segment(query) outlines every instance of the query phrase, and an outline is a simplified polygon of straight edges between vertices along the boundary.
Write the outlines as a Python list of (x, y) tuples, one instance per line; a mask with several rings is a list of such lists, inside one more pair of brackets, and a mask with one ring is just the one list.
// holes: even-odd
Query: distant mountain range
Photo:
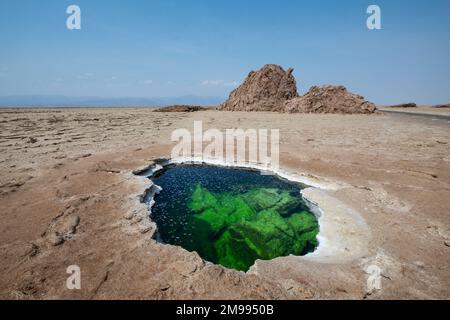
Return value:
[(226, 98), (220, 97), (208, 97), (189, 95), (177, 97), (157, 98), (136, 98), (130, 97), (116, 98), (94, 97), (72, 97), (60, 95), (16, 95), (14, 96), (0, 96), (0, 107), (157, 107), (182, 104), (187, 105), (214, 106), (219, 104), (226, 100)]

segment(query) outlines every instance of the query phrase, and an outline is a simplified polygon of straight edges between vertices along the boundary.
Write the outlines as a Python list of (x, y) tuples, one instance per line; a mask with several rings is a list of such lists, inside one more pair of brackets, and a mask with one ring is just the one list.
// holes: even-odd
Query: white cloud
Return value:
[(104, 79), (104, 82), (108, 84), (112, 84), (112, 82), (114, 82), (119, 79), (119, 78), (115, 76), (111, 76), (109, 77)]
[(78, 79), (84, 80), (87, 79), (91, 78), (95, 75), (92, 73), (83, 73), (85, 74), (78, 75), (77, 78)]
[(167, 84), (172, 86), (176, 85), (176, 83), (172, 81), (168, 81)]
[(201, 81), (201, 85), (206, 86), (216, 86), (231, 87), (239, 85), (239, 82), (235, 81), (228, 82), (224, 80), (206, 80), (202, 82)]
[(226, 83), (226, 86), (235, 87), (235, 86), (239, 86), (240, 84), (240, 82), (238, 81), (234, 81)]
[(202, 82), (201, 85), (210, 85), (215, 86), (220, 85), (224, 83), (224, 80), (206, 80)]
[(143, 83), (144, 84), (148, 85), (153, 84), (153, 80), (144, 80)]

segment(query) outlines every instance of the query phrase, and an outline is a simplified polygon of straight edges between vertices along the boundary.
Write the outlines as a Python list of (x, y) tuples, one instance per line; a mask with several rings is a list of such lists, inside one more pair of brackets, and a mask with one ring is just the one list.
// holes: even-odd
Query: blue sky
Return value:
[[(111, 97), (172, 97), (192, 94), (202, 96), (225, 96), (244, 79), (250, 70), (258, 69), (267, 62), (294, 68), (300, 94), (313, 85), (328, 84), (341, 84), (379, 104), (388, 104), (413, 101), (426, 104), (450, 102), (450, 0), (400, 0), (378, 1), (350, 0), (344, 1), (326, 0), (310, 1), (288, 0), (269, 1), (243, 0), (195, 0), (189, 1), (161, 0), (28, 0), (0, 0), (0, 95), (24, 95), (28, 94)], [(66, 7), (72, 4), (80, 5), (82, 12), (82, 30), (72, 32), (66, 28)], [(382, 11), (382, 30), (369, 31), (366, 27), (366, 10), (369, 4), (378, 4)]]

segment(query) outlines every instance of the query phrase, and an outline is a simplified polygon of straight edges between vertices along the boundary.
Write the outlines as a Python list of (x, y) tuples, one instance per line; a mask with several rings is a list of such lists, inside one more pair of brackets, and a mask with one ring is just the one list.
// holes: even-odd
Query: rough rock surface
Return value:
[(247, 271), (258, 259), (267, 260), (292, 254), (297, 255), (303, 255), (314, 250), (318, 243), (316, 237), (319, 231), (319, 226), (316, 218), (307, 209), (301, 198), (293, 196), (288, 191), (275, 188), (255, 188), (244, 193), (226, 192), (216, 193), (212, 192), (198, 184), (195, 189), (188, 204), (190, 209), (195, 213), (186, 220), (191, 226), (203, 226), (205, 223), (210, 227), (206, 230), (202, 227), (203, 232), (194, 232), (190, 237), (190, 241), (196, 243), (195, 249), (205, 259), (236, 270)]
[(351, 114), (359, 114), (372, 113), (377, 109), (373, 103), (367, 101), (361, 96), (348, 92), (344, 86), (337, 86), (327, 85), (322, 87), (313, 86), (305, 95), (286, 101), (283, 108), (284, 111), (290, 113), (328, 113)]
[(436, 105), (432, 107), (436, 108), (450, 108), (450, 103), (446, 104), (440, 105)]
[(153, 111), (156, 112), (194, 112), (198, 111), (207, 110), (207, 107), (188, 105), (175, 105), (171, 106), (168, 106), (159, 108)]
[(252, 71), (247, 77), (243, 84), (232, 92), (226, 102), (219, 106), (218, 110), (229, 111), (271, 111), (293, 113), (331, 113), (350, 114), (373, 113), (376, 109), (374, 104), (365, 100), (362, 96), (356, 95), (347, 91), (345, 87), (328, 85), (320, 87), (314, 86), (303, 96), (298, 96), (296, 85), (296, 80), (292, 74), (293, 70), (290, 68), (285, 72), (281, 66), (270, 64), (257, 71)]
[(258, 71), (251, 71), (242, 85), (233, 91), (230, 95), (229, 99), (219, 107), (219, 110), (234, 111), (278, 111), (285, 101), (298, 96), (297, 91), (295, 77), (292, 75), (293, 69), (284, 70), (280, 66), (272, 64), (268, 64)]
[(395, 105), (389, 106), (386, 107), (388, 108), (416, 108), (418, 107), (416, 103), (406, 103), (402, 104)]

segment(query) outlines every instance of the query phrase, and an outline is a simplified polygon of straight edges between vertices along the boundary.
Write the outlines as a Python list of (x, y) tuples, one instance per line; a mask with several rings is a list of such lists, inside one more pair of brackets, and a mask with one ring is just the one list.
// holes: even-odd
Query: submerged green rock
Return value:
[(213, 193), (197, 184), (187, 205), (192, 212), (190, 223), (194, 226), (193, 241), (196, 245), (197, 251), (206, 259), (229, 268), (246, 271), (258, 259), (267, 260), (282, 256), (292, 255), (303, 255), (314, 250), (318, 243), (316, 238), (319, 231), (319, 227), (316, 217), (308, 211), (301, 197), (294, 197), (289, 192), (271, 188), (256, 188), (244, 193), (233, 192)]

